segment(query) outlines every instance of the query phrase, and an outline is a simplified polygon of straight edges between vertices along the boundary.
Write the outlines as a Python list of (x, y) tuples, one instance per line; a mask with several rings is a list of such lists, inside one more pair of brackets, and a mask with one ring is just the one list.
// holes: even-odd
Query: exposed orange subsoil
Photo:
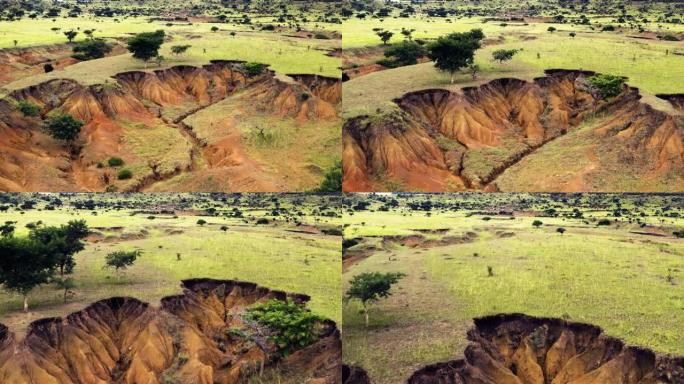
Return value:
[[(272, 342), (256, 330), (255, 325), (244, 319), (245, 307), (271, 299), (283, 300), (290, 299), (303, 305), (309, 300), (308, 296), (270, 290), (251, 283), (226, 280), (194, 279), (183, 281), (184, 294), (163, 298), (159, 309), (132, 298), (113, 298), (100, 301), (65, 318), (47, 318), (32, 323), (25, 339), (16, 340), (10, 330), (0, 323), (0, 382), (7, 384), (43, 383), (48, 384), (91, 384), (96, 383), (161, 384), (169, 381), (202, 384), (235, 384), (259, 375), (266, 368), (278, 369), (284, 383), (293, 383), (303, 377), (320, 384), (337, 384), (341, 382), (341, 344), (338, 330), (333, 322), (325, 321), (319, 324), (319, 340), (283, 358)], [(240, 336), (240, 332), (254, 336)]]
[[(208, 148), (199, 148), (191, 127), (182, 124), (182, 120), (190, 114), (221, 100), (241, 89), (246, 89), (255, 109), (260, 113), (273, 114), (301, 122), (317, 119), (337, 119), (337, 106), (341, 99), (341, 85), (339, 80), (313, 75), (292, 75), (293, 81), (282, 81), (272, 72), (253, 78), (248, 77), (242, 69), (241, 62), (227, 61), (215, 61), (202, 67), (180, 66), (149, 72), (138, 71), (121, 73), (114, 77), (115, 84), (84, 86), (73, 80), (53, 80), (13, 92), (10, 96), (14, 99), (30, 101), (42, 109), (39, 117), (24, 117), (14, 104), (5, 100), (0, 102), (0, 154), (3, 164), (0, 168), (0, 191), (102, 191), (112, 184), (116, 176), (111, 170), (96, 167), (97, 163), (112, 156), (119, 156), (130, 162), (148, 163), (149, 173), (139, 177), (129, 190), (142, 190), (154, 183), (190, 171), (195, 171), (193, 156), (208, 155), (210, 169), (206, 170), (225, 182), (226, 188), (243, 186), (251, 189), (237, 189), (243, 191), (257, 190), (280, 191), (285, 186), (273, 184), (267, 175), (262, 176), (254, 163), (246, 157), (233, 132)], [(173, 170), (159, 171), (158, 165), (129, 153), (125, 153), (123, 125), (131, 122), (150, 127), (163, 126), (182, 132), (193, 146), (187, 162), (178, 164)], [(50, 138), (41, 128), (47, 115), (56, 110), (66, 112), (86, 123), (81, 132), (76, 151), (70, 151), (61, 143)], [(188, 104), (200, 106), (171, 121), (162, 114), (163, 108), (184, 106)], [(231, 169), (239, 166), (251, 168), (251, 178), (258, 179), (256, 183), (233, 182), (229, 180), (243, 171)]]
[[(460, 94), (441, 89), (432, 89), (409, 93), (395, 101), (401, 110), (380, 116), (363, 116), (348, 120), (343, 128), (344, 191), (382, 191), (384, 178), (402, 184), (404, 190), (435, 191), (473, 189), (496, 190), (495, 180), (498, 175), (542, 145), (574, 129), (595, 113), (604, 113), (612, 117), (593, 129), (597, 141), (611, 147), (648, 171), (650, 178), (675, 170), (684, 170), (684, 119), (659, 111), (641, 102), (638, 90), (626, 87), (621, 95), (608, 101), (596, 100), (587, 88), (586, 79), (593, 72), (549, 70), (546, 76), (531, 82), (514, 79), (499, 79), (477, 88), (464, 88)], [(469, 152), (502, 147), (506, 155), (486, 173), (466, 167)], [(448, 148), (440, 147), (440, 136), (454, 143)]]
[(465, 359), (425, 366), (410, 377), (407, 384), (630, 384), (675, 384), (684, 382), (684, 357), (661, 355), (647, 349), (625, 345), (622, 341), (605, 335), (599, 327), (556, 319), (531, 317), (524, 315), (515, 314), (511, 315), (499, 315), (475, 319), (475, 326), (467, 332), (470, 343), (465, 349)]

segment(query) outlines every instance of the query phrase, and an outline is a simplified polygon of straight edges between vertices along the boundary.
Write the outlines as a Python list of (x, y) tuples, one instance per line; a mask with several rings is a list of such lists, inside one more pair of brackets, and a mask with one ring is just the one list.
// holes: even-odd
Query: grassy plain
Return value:
[[(675, 238), (673, 232), (683, 229), (682, 209), (672, 200), (657, 198), (618, 198), (627, 212), (615, 218), (612, 197), (566, 195), (567, 203), (541, 195), (494, 194), (490, 195), (420, 195), (396, 198), (401, 207), (380, 213), (376, 198), (370, 211), (345, 213), (345, 239), (362, 238), (363, 242), (355, 247), (370, 249), (369, 256), (346, 268), (343, 277), (345, 291), (352, 276), (365, 272), (403, 272), (408, 275), (393, 288), (393, 295), (371, 307), (371, 327), (365, 329), (359, 303), (349, 302), (343, 306), (345, 362), (366, 367), (375, 383), (400, 383), (420, 366), (459, 357), (467, 343), (465, 332), (475, 317), (500, 313), (524, 313), (537, 316), (559, 317), (599, 325), (610, 335), (661, 352), (684, 354), (681, 326), (684, 316), (681, 310), (684, 300), (684, 240)], [(449, 208), (433, 208), (430, 213), (406, 209), (405, 202), (424, 200), (444, 202)], [(385, 236), (419, 236), (425, 241), (448, 241), (443, 244), (401, 246)], [(574, 208), (578, 208), (584, 218), (570, 218)], [(556, 209), (557, 217), (545, 217), (547, 208)], [(607, 226), (598, 226), (598, 221), (607, 218), (612, 222)], [(544, 223), (539, 229), (531, 225), (536, 219)], [(604, 204), (588, 204), (591, 199), (604, 200)], [(559, 226), (567, 229), (563, 235), (557, 232)], [(490, 266), (494, 276), (487, 274)], [(501, 211), (515, 213), (499, 215)]]
[[(54, 210), (44, 210), (42, 202), (31, 210), (10, 209), (0, 214), (0, 221), (17, 221), (17, 236), (26, 235), (26, 223), (40, 221), (47, 225), (58, 225), (74, 219), (85, 219), (93, 232), (84, 250), (76, 255), (75, 281), (77, 285), (67, 304), (63, 304), (63, 292), (50, 285), (39, 287), (30, 294), (31, 313), (22, 313), (21, 297), (0, 290), (0, 321), (15, 331), (23, 331), (31, 321), (50, 316), (62, 316), (80, 309), (97, 300), (114, 296), (132, 296), (157, 306), (162, 297), (180, 292), (180, 280), (195, 277), (248, 280), (270, 288), (311, 295), (310, 306), (314, 312), (337, 321), (341, 320), (339, 295), (340, 287), (340, 236), (300, 233), (296, 225), (271, 214), (276, 200), (281, 207), (302, 212), (294, 215), (303, 223), (322, 228), (332, 228), (340, 224), (339, 218), (320, 216), (321, 206), (329, 206), (328, 211), (335, 211), (333, 198), (321, 197), (302, 202), (287, 196), (264, 198), (260, 205), (248, 203), (249, 198), (228, 197), (228, 204), (202, 195), (159, 194), (150, 198), (135, 194), (116, 197), (121, 206), (133, 201), (132, 206), (116, 209), (112, 199), (107, 208), (75, 209), (69, 206), (70, 202), (83, 197), (61, 197), (65, 205)], [(138, 262), (117, 278), (112, 270), (104, 268), (104, 258), (111, 251), (140, 249), (143, 253)], [(180, 200), (185, 208), (175, 208), (175, 213), (154, 213), (155, 207), (173, 208)], [(234, 207), (243, 212), (244, 218), (225, 217)], [(268, 225), (255, 225), (256, 218), (269, 218)], [(209, 207), (217, 210), (217, 217), (206, 214)], [(106, 197), (91, 197), (96, 201), (112, 198), (113, 194)], [(205, 225), (198, 225), (199, 218), (207, 221)], [(229, 229), (224, 232), (219, 228), (224, 225)]]

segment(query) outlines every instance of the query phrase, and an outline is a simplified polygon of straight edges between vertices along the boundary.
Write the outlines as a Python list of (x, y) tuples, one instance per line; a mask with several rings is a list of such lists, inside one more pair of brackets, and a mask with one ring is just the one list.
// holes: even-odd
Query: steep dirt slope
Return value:
[(252, 304), (272, 299), (283, 300), (290, 299), (303, 305), (309, 300), (308, 296), (269, 290), (251, 283), (226, 280), (196, 279), (183, 281), (184, 295), (163, 298), (160, 309), (132, 298), (113, 298), (97, 302), (83, 310), (62, 318), (47, 318), (32, 323), (24, 341), (18, 341), (0, 324), (0, 382), (7, 384), (90, 384), (101, 383), (152, 384), (161, 383), (225, 384), (238, 383), (271, 367), (280, 371), (283, 382), (289, 382), (294, 377), (306, 377), (320, 383), (341, 383), (340, 368), (341, 341), (335, 323), (325, 322), (320, 325), (320, 340), (284, 358), (278, 354), (274, 345), (264, 337), (252, 333), (256, 328), (243, 318), (245, 308)]
[(459, 383), (496, 384), (605, 384), (672, 384), (684, 382), (684, 357), (660, 355), (646, 349), (628, 346), (619, 340), (604, 335), (600, 328), (586, 324), (568, 322), (560, 319), (537, 318), (515, 314), (511, 315), (500, 315), (475, 319), (475, 325), (468, 333), (469, 344), (465, 351), (465, 359), (431, 365), (420, 369), (408, 380), (408, 384), (455, 384)]
[(641, 102), (638, 90), (626, 87), (621, 95), (608, 101), (594, 99), (586, 80), (594, 72), (551, 70), (531, 83), (515, 79), (499, 79), (477, 88), (464, 88), (461, 93), (435, 89), (412, 92), (395, 101), (399, 109), (379, 116), (363, 116), (347, 121), (343, 129), (344, 145), (344, 190), (349, 191), (380, 190), (388, 184), (400, 184), (406, 190), (438, 191), (472, 189), (496, 190), (495, 179), (509, 167), (547, 143), (577, 128), (592, 116), (603, 115), (611, 117), (603, 124), (593, 129), (595, 139), (630, 158), (634, 171), (657, 176), (675, 170), (684, 170), (684, 119), (661, 112)]
[[(138, 191), (182, 173), (217, 168), (223, 169), (214, 175), (228, 179), (233, 178), (230, 168), (236, 165), (234, 161), (221, 161), (231, 153), (201, 141), (191, 127), (181, 122), (187, 117), (243, 89), (250, 93), (250, 102), (261, 112), (303, 121), (337, 118), (335, 103), (339, 103), (340, 87), (338, 80), (308, 75), (296, 75), (295, 80), (283, 81), (270, 71), (253, 78), (246, 74), (240, 61), (216, 61), (202, 67), (180, 66), (152, 72), (127, 72), (116, 75), (113, 83), (89, 86), (83, 86), (72, 80), (53, 80), (13, 92), (10, 97), (0, 101), (0, 156), (3, 160), (0, 169), (0, 191), (94, 191), (111, 190)], [(41, 129), (48, 115), (57, 111), (69, 114), (85, 122), (78, 141), (70, 147), (51, 138)], [(116, 170), (101, 166), (110, 156), (119, 156), (135, 171), (132, 180), (117, 181)], [(26, 117), (18, 109), (17, 101), (28, 101), (41, 107), (40, 116)], [(256, 181), (250, 190), (264, 191), (279, 190), (288, 186)], [(253, 178), (259, 178), (260, 170), (255, 164), (249, 169)], [(240, 144), (230, 141), (231, 147)], [(231, 184), (226, 180), (226, 191)]]

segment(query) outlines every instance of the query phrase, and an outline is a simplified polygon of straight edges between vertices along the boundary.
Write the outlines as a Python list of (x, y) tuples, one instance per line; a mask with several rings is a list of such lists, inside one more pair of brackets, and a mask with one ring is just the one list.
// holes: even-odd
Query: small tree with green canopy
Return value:
[(128, 40), (127, 49), (132, 53), (134, 58), (141, 60), (147, 65), (147, 62), (151, 59), (158, 56), (158, 52), (164, 41), (165, 33), (162, 29), (155, 32), (145, 32), (137, 34), (135, 36)]
[(481, 42), (484, 37), (482, 30), (478, 29), (474, 29), (469, 32), (461, 33), (453, 33), (440, 37), (434, 42), (427, 46), (428, 55), (435, 63), (435, 67), (451, 74), (451, 82), (453, 85), (455, 73), (460, 69), (465, 68), (474, 63), (474, 57), (476, 52), (481, 46)]
[(513, 60), (512, 59), (518, 51), (517, 49), (501, 49), (494, 51), (492, 54), (494, 60), (498, 61), (502, 64), (507, 61)]
[(102, 39), (90, 39), (77, 43), (73, 48), (73, 53), (72, 57), (78, 60), (84, 61), (96, 59), (106, 57), (104, 56), (112, 51), (112, 46)]
[(381, 31), (377, 31), (376, 33), (380, 38), (383, 44), (383, 45), (387, 45), (388, 43), (391, 39), (394, 34), (393, 32), (384, 30), (379, 30)]
[(365, 322), (365, 326), (369, 327), (369, 316), (368, 307), (369, 303), (375, 302), (383, 298), (388, 298), (391, 294), (390, 290), (393, 284), (395, 284), (406, 275), (402, 273), (385, 273), (374, 272), (370, 273), (363, 273), (353, 277), (350, 283), (350, 288), (346, 291), (345, 300), (358, 300), (362, 303)]
[(337, 161), (326, 173), (323, 180), (318, 188), (315, 189), (314, 192), (338, 192), (342, 191), (342, 161)]
[(192, 45), (175, 45), (171, 47), (171, 50), (172, 54), (177, 55), (177, 56), (185, 53), (191, 46)]
[(14, 221), (5, 221), (5, 223), (1, 225), (0, 226), (0, 236), (3, 237), (13, 237), (16, 226), (16, 222)]
[(54, 273), (56, 264), (55, 256), (44, 244), (29, 238), (2, 237), (0, 240), (0, 283), (6, 290), (20, 294), (23, 298), (23, 307), (25, 312), (28, 312), (29, 307), (28, 302), (28, 294), (36, 287), (49, 282)]
[(418, 63), (418, 59), (427, 55), (427, 51), (425, 47), (413, 41), (404, 41), (402, 42), (391, 46), (384, 51), (384, 56), (388, 58), (393, 58), (395, 63), (401, 66), (414, 65)]
[(532, 224), (535, 228), (538, 228), (543, 225), (543, 222), (539, 220), (534, 220)]
[(78, 34), (78, 32), (73, 30), (69, 30), (71, 31), (65, 31), (64, 34), (67, 38), (69, 43), (72, 43), (75, 38)]
[(562, 235), (566, 232), (566, 229), (562, 227), (558, 227), (556, 231)]
[(20, 100), (18, 103), (18, 107), (24, 116), (29, 117), (35, 117), (39, 116), (40, 112), (40, 107), (37, 105), (26, 100)]
[(53, 138), (70, 143), (74, 141), (78, 136), (84, 123), (83, 121), (76, 119), (72, 116), (67, 114), (53, 114), (46, 120), (45, 125), (46, 129)]
[(141, 255), (143, 251), (137, 250), (131, 251), (116, 251), (108, 254), (105, 259), (106, 267), (114, 268), (115, 272), (117, 276), (117, 280), (119, 280), (119, 271), (124, 270), (133, 265), (136, 261)]

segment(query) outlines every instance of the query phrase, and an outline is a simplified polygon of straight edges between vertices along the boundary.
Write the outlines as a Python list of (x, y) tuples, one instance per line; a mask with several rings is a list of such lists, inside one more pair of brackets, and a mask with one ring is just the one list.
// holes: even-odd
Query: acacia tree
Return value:
[(519, 51), (516, 49), (500, 49), (498, 50), (497, 50), (492, 53), (493, 59), (498, 61), (502, 64), (506, 61), (510, 61), (515, 55)]
[(148, 32), (140, 33), (128, 40), (127, 49), (132, 53), (134, 58), (142, 60), (147, 67), (147, 62), (151, 59), (159, 55), (159, 50), (164, 41), (165, 33), (162, 29), (155, 32)]
[(384, 274), (377, 272), (371, 273), (364, 273), (354, 276), (350, 283), (350, 287), (346, 293), (345, 300), (359, 300), (363, 307), (365, 326), (368, 327), (369, 321), (368, 304), (390, 296), (391, 294), (390, 290), (392, 285), (397, 283), (402, 278), (406, 275), (402, 273), (388, 273)]
[(461, 33), (452, 33), (448, 35), (440, 37), (434, 42), (427, 46), (428, 55), (435, 63), (435, 67), (451, 74), (451, 82), (453, 85), (455, 73), (460, 69), (465, 68), (474, 63), (475, 52), (481, 47), (481, 42), (484, 37), (482, 30), (478, 29), (474, 29), (469, 32)]
[(54, 253), (56, 265), (60, 278), (64, 278), (64, 275), (72, 273), (75, 265), (74, 255), (84, 249), (84, 243), (81, 241), (88, 235), (89, 230), (85, 220), (71, 220), (68, 224), (57, 227), (37, 227), (29, 233), (29, 238), (44, 244)]
[(119, 280), (119, 270), (124, 270), (133, 265), (137, 259), (143, 253), (139, 250), (132, 251), (116, 251), (108, 254), (105, 259), (106, 263), (105, 267), (114, 268), (117, 276), (117, 280)]
[(384, 55), (389, 58), (390, 57), (394, 58), (395, 63), (402, 66), (414, 65), (418, 63), (418, 59), (422, 58), (427, 54), (427, 50), (421, 45), (412, 41), (405, 41), (393, 45), (385, 50)]
[(33, 239), (27, 238), (4, 237), (0, 239), (0, 283), (6, 290), (18, 293), (23, 297), (23, 308), (26, 313), (29, 309), (28, 298), (29, 293), (37, 286), (48, 283), (53, 275), (56, 267), (55, 254), (49, 250), (46, 245)]
[(64, 34), (68, 40), (69, 43), (72, 43), (75, 38), (78, 34), (78, 32), (73, 30), (69, 30), (71, 31), (65, 31)]
[(375, 33), (380, 37), (380, 38), (383, 44), (383, 45), (387, 45), (390, 40), (394, 34), (393, 32), (384, 30), (382, 30)]

